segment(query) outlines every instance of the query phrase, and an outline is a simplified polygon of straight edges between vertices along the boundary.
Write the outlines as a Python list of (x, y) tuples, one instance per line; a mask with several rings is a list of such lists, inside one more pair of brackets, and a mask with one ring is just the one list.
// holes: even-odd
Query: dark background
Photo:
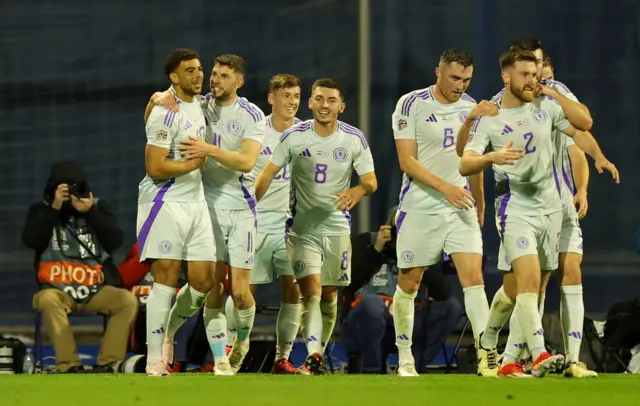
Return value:
[[(162, 69), (163, 58), (175, 47), (193, 47), (201, 53), (206, 85), (215, 54), (235, 53), (245, 57), (250, 67), (246, 82), (240, 93), (270, 113), (266, 99), (269, 77), (282, 71), (300, 75), (304, 86), (299, 118), (309, 118), (306, 102), (312, 80), (326, 76), (340, 78), (347, 87), (347, 110), (341, 119), (357, 126), (358, 34), (358, 0), (130, 1), (91, 2), (66, 0), (46, 1), (26, 0), (3, 2), (0, 29), (0, 136), (5, 150), (0, 165), (0, 248), (0, 320), (19, 320), (28, 312), (35, 287), (31, 252), (22, 246), (20, 236), (29, 204), (40, 198), (52, 161), (72, 157), (84, 165), (96, 195), (109, 200), (127, 234), (118, 261), (135, 240), (137, 185), (144, 175), (143, 152), (145, 141), (142, 113), (150, 95), (169, 86)], [(505, 0), (372, 0), (371, 42), (372, 98), (370, 142), (374, 155), (380, 188), (371, 199), (371, 223), (377, 225), (386, 220), (388, 209), (397, 202), (401, 181), (389, 119), (397, 100), (403, 93), (432, 84), (439, 54), (446, 48), (457, 47), (473, 52), (476, 72), (468, 93), (478, 100), (490, 98), (502, 88), (497, 57), (514, 40), (523, 36), (539, 36), (556, 65), (556, 78), (566, 84), (591, 110), (595, 123), (592, 131), (610, 160), (618, 166), (623, 182), (616, 187), (608, 176), (591, 173), (589, 214), (582, 224), (585, 238), (585, 273), (593, 274), (587, 310), (602, 307), (637, 292), (638, 255), (633, 252), (634, 234), (640, 226), (638, 208), (640, 181), (636, 177), (640, 122), (637, 96), (640, 91), (640, 2), (632, 0), (540, 1)], [(487, 218), (485, 230), (485, 252), (494, 259), (497, 251), (497, 236), (492, 219), (492, 176), (487, 174)], [(276, 289), (263, 289), (264, 301), (278, 302)], [(492, 272), (487, 293), (493, 295), (499, 276)], [(600, 291), (605, 283), (611, 286), (611, 294)]]

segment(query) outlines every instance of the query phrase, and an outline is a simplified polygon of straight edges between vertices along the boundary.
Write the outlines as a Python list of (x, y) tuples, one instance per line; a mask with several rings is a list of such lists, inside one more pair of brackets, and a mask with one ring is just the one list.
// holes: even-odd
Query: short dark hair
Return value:
[(344, 101), (344, 96), (345, 94), (344, 89), (340, 83), (336, 80), (329, 78), (322, 78), (315, 81), (312, 85), (311, 92), (313, 92), (316, 88), (321, 87), (338, 90), (339, 93), (342, 100)]
[(296, 76), (291, 74), (278, 74), (273, 76), (270, 81), (269, 92), (273, 93), (280, 89), (297, 87), (301, 87), (301, 83), (300, 79)]
[(176, 48), (165, 58), (164, 65), (165, 74), (168, 76), (176, 70), (182, 61), (186, 61), (196, 59), (200, 59), (199, 54), (195, 50), (187, 48)]
[(473, 59), (470, 53), (462, 50), (454, 49), (447, 49), (441, 54), (439, 62), (450, 64), (455, 62), (461, 65), (465, 68), (473, 65)]
[(235, 72), (244, 75), (246, 74), (246, 64), (245, 60), (241, 57), (237, 55), (231, 54), (223, 54), (218, 56), (214, 60), (214, 64), (218, 64), (222, 66), (225, 66), (231, 69)]
[(528, 51), (532, 52), (538, 49), (544, 50), (541, 41), (536, 38), (532, 37), (526, 37), (518, 40), (511, 44), (510, 49), (513, 50)]
[(514, 66), (516, 62), (524, 61), (536, 63), (537, 59), (533, 53), (529, 51), (515, 50), (509, 50), (501, 55), (499, 60), (500, 64), (502, 70), (505, 70), (507, 67)]
[(546, 55), (545, 54), (543, 61), (543, 66), (549, 66), (553, 72), (554, 69), (554, 65), (550, 56)]

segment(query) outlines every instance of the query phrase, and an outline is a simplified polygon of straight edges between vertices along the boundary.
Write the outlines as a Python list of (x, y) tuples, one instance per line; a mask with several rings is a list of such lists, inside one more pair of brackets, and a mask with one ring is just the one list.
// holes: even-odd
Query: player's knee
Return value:
[(424, 268), (414, 268), (407, 270), (401, 270), (398, 279), (398, 285), (405, 293), (412, 294), (417, 292), (419, 288), (422, 278), (424, 272)]
[(283, 302), (288, 303), (295, 304), (299, 303), (300, 298), (301, 294), (298, 286), (295, 282), (290, 284), (282, 285), (282, 298)]
[(240, 305), (244, 303), (249, 300), (252, 296), (249, 290), (250, 289), (232, 289), (232, 293), (231, 295), (236, 306)]

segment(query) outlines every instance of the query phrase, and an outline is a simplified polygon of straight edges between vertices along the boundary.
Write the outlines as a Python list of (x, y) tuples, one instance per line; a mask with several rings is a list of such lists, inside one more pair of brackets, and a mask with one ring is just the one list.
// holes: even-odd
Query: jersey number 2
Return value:
[(534, 137), (534, 135), (532, 132), (528, 132), (523, 134), (524, 139), (528, 141), (526, 142), (525, 147), (525, 154), (527, 154), (534, 153), (536, 150), (536, 146), (531, 147), (530, 145)]

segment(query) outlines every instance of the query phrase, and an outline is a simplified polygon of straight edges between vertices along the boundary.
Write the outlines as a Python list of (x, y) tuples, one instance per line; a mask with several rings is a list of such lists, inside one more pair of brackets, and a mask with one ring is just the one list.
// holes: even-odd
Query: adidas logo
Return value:
[(306, 341), (307, 343), (312, 342), (317, 342), (318, 340), (315, 336), (312, 336), (308, 337)]
[(165, 332), (165, 331), (164, 327), (162, 327), (158, 329), (153, 331), (152, 333), (155, 334), (164, 334)]
[(311, 157), (311, 154), (308, 148), (304, 149), (299, 155), (299, 156), (306, 157)]
[(188, 120), (185, 125), (184, 130), (187, 130), (192, 127), (192, 125)]
[(349, 281), (349, 278), (347, 274), (346, 273), (342, 275), (338, 280), (338, 282), (345, 282)]
[(409, 337), (405, 334), (401, 334), (403, 335), (399, 335), (395, 338), (398, 340), (403, 341), (409, 340)]
[(268, 147), (264, 148), (260, 154), (261, 155), (269, 155), (269, 156), (273, 154), (271, 149), (267, 146)]
[(254, 259), (252, 255), (244, 264), (247, 265), (252, 265), (254, 263)]
[(238, 332), (237, 331), (237, 329), (233, 328), (228, 328), (227, 330), (232, 333)]
[(534, 336), (538, 335), (542, 335), (544, 334), (543, 329), (539, 329), (533, 334)]
[(525, 343), (516, 343), (518, 344), (514, 344), (514, 346), (520, 349), (524, 349), (525, 345)]
[(428, 122), (438, 122), (437, 118), (436, 118), (435, 114), (431, 114), (426, 120)]
[(225, 333), (220, 333), (222, 334), (213, 335), (212, 338), (217, 339), (221, 339), (225, 337)]
[(582, 335), (581, 332), (577, 331), (573, 332), (571, 332), (567, 335), (570, 337), (574, 337), (573, 338), (581, 340), (582, 339)]
[(505, 125), (505, 126), (501, 134), (502, 135), (508, 134), (513, 132), (513, 130), (509, 125)]

